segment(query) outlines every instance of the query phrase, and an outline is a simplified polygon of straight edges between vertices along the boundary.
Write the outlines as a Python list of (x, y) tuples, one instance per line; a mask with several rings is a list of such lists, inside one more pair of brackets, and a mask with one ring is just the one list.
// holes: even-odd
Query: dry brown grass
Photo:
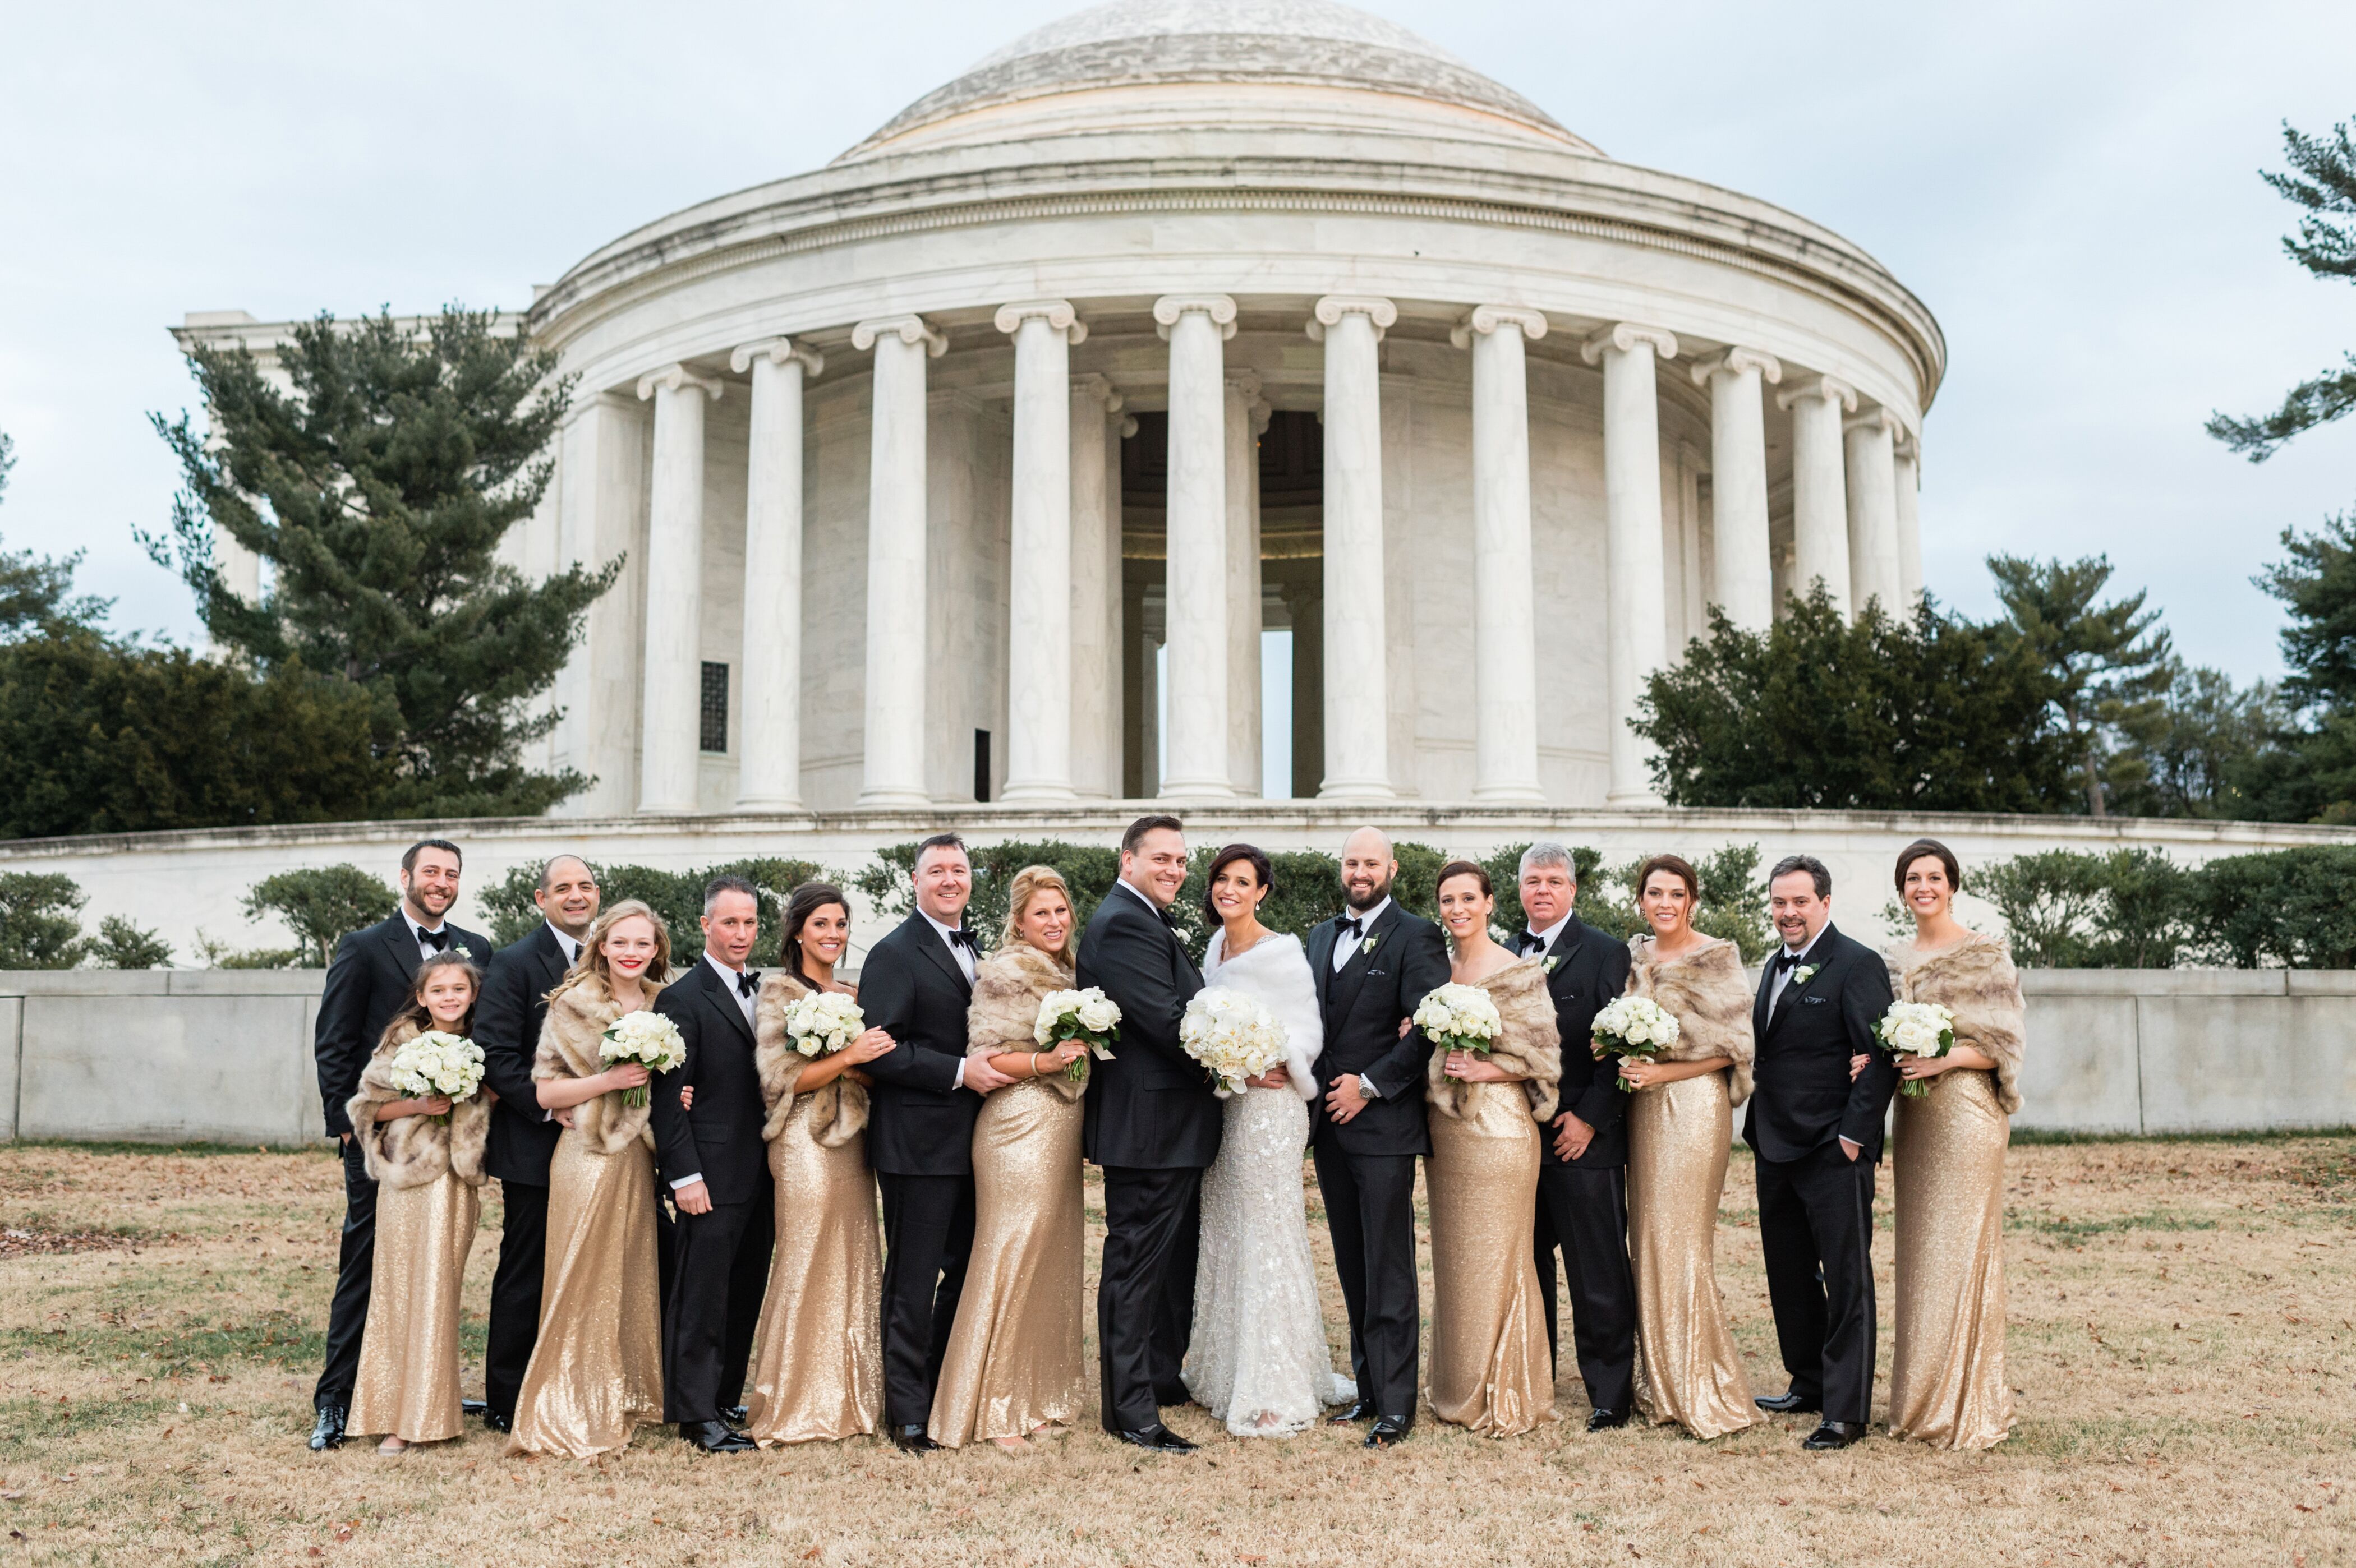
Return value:
[[(0, 1227), (101, 1245), (0, 1257), (0, 1563), (2183, 1563), (2320, 1564), (2356, 1562), (2356, 1137), (2021, 1147), (2012, 1153), (2011, 1370), (2022, 1417), (2014, 1439), (1985, 1456), (1950, 1456), (1879, 1437), (1838, 1456), (1802, 1455), (1793, 1420), (1705, 1446), (1661, 1430), (1585, 1436), (1576, 1375), (1565, 1379), (1558, 1426), (1500, 1444), (1422, 1424), (1402, 1449), (1369, 1456), (1343, 1431), (1272, 1443), (1227, 1440), (1192, 1409), (1171, 1419), (1207, 1446), (1191, 1460), (1141, 1457), (1087, 1430), (1018, 1459), (985, 1447), (913, 1462), (867, 1442), (712, 1460), (657, 1432), (600, 1466), (506, 1460), (488, 1434), (388, 1462), (360, 1444), (325, 1456), (303, 1449), (338, 1215), (337, 1166), (319, 1153), (199, 1154), (40, 1147), (0, 1147)], [(1756, 1388), (1779, 1389), (1745, 1158), (1736, 1157), (1723, 1207), (1720, 1273)], [(482, 1303), (496, 1234), (478, 1241), (468, 1300)], [(1888, 1292), (1887, 1213), (1878, 1248)]]

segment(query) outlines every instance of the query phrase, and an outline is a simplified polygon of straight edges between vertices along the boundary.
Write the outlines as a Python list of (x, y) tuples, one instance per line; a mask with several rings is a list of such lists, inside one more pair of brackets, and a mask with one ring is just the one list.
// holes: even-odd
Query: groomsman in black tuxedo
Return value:
[(1121, 840), (1120, 878), (1093, 912), (1076, 952), (1077, 985), (1100, 987), (1122, 1009), (1116, 1058), (1095, 1064), (1084, 1105), (1085, 1156), (1103, 1168), (1107, 1230), (1098, 1301), (1102, 1424), (1123, 1442), (1157, 1452), (1189, 1453), (1196, 1446), (1162, 1424), (1158, 1407), (1187, 1403), (1180, 1373), (1191, 1333), (1203, 1172), (1217, 1156), (1223, 1126), (1219, 1102), (1205, 1072), (1179, 1043), (1180, 1020), (1203, 981), (1169, 914), (1188, 871), (1180, 819), (1156, 814), (1131, 823)]
[(480, 965), (492, 953), (487, 939), (448, 923), (444, 917), (458, 895), (463, 859), (456, 845), (429, 838), (410, 847), (400, 862), (400, 905), (385, 921), (342, 937), (327, 971), (315, 1028), (315, 1054), (327, 1135), (340, 1139), (347, 1199), (337, 1275), (328, 1321), (325, 1366), (315, 1391), (316, 1423), (308, 1445), (314, 1452), (341, 1445), (354, 1387), (370, 1294), (377, 1183), (369, 1177), (346, 1108), (386, 1026), (408, 1004), (414, 976), (425, 955), (458, 947)]
[(1577, 892), (1575, 860), (1560, 843), (1533, 843), (1521, 857), (1518, 891), (1527, 923), (1516, 944), (1522, 955), (1544, 954), (1561, 1044), (1560, 1112), (1544, 1135), (1533, 1243), (1550, 1350), (1558, 1361), (1555, 1254), (1559, 1248), (1570, 1298), (1575, 1354), (1591, 1407), (1587, 1427), (1590, 1432), (1624, 1426), (1632, 1411), (1636, 1308), (1627, 1249), (1625, 1096), (1617, 1087), (1617, 1069), (1598, 1063), (1590, 1050), (1595, 1012), (1624, 991), (1632, 963), (1628, 945), (1581, 922), (1573, 912)]
[[(1781, 1352), (1791, 1379), (1789, 1392), (1755, 1401), (1771, 1413), (1821, 1413), (1822, 1423), (1802, 1445), (1811, 1451), (1844, 1448), (1866, 1435), (1876, 1360), (1875, 1297), (1870, 1258), (1872, 1201), (1885, 1114), (1899, 1074), (1872, 1031), (1893, 1000), (1884, 959), (1830, 925), (1831, 878), (1820, 860), (1796, 855), (1779, 862), (1770, 873), (1771, 914), (1783, 946), (1767, 964), (1756, 1001), (1754, 1085), (1742, 1134), (1754, 1151), (1762, 1245)], [(1849, 1060), (1861, 1053), (1869, 1062), (1852, 1081)]]
[(536, 1341), (541, 1302), (550, 1167), (562, 1127), (557, 1116), (540, 1108), (531, 1070), (551, 991), (573, 965), (600, 907), (600, 891), (591, 867), (578, 856), (563, 853), (545, 862), (533, 898), (545, 917), (543, 923), (492, 956), (475, 1010), (472, 1036), (484, 1053), (484, 1083), (498, 1096), (490, 1118), (483, 1168), (501, 1183), (503, 1225), (498, 1261), (491, 1283), (486, 1357), (486, 1427), (503, 1433), (511, 1429), (516, 1400)]
[[(652, 1078), (648, 1098), (658, 1167), (678, 1209), (670, 1292), (663, 1306), (664, 1414), (689, 1442), (706, 1453), (751, 1452), (756, 1445), (723, 1418), (739, 1405), (765, 1290), (773, 1244), (774, 1193), (762, 1134), (766, 1113), (755, 1061), (754, 1002), (761, 976), (744, 966), (759, 933), (759, 893), (749, 880), (723, 874), (704, 889), (703, 957), (659, 993), (653, 1008), (676, 1023), (687, 1045), (683, 1065)], [(691, 1109), (681, 1106), (681, 1088), (693, 1088)]]
[(1345, 841), (1341, 859), (1345, 912), (1313, 928), (1307, 955), (1323, 1017), (1325, 1043), (1317, 1068), (1327, 1088), (1312, 1109), (1312, 1150), (1345, 1302), (1357, 1402), (1331, 1419), (1337, 1424), (1373, 1419), (1365, 1445), (1377, 1448), (1401, 1440), (1411, 1427), (1417, 1403), (1420, 1317), (1412, 1200), (1416, 1157), (1430, 1153), (1425, 1110), (1426, 1070), (1432, 1047), (1419, 1030), (1399, 1031), (1425, 995), (1449, 980), (1451, 970), (1443, 937), (1437, 924), (1403, 910), (1391, 897), (1398, 869), (1388, 838), (1374, 827), (1361, 827)]
[(965, 1052), (967, 1011), (978, 962), (977, 941), (962, 922), (971, 893), (971, 866), (962, 840), (942, 833), (919, 843), (914, 870), (916, 912), (868, 952), (860, 975), (860, 1000), (866, 1023), (891, 1035), (894, 1049), (865, 1065), (873, 1080), (865, 1147), (881, 1191), (886, 1251), (882, 1288), (885, 1418), (894, 1445), (919, 1456), (938, 1446), (927, 1435), (930, 1409), (968, 1267), (976, 1216), (969, 1146), (983, 1095), (1013, 1081)]

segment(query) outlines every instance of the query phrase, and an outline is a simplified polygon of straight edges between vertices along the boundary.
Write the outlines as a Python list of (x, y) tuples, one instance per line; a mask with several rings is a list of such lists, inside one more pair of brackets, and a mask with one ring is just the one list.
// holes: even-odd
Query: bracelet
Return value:
[(1044, 1076), (1038, 1065), (1039, 1057), (1042, 1053), (1035, 1051), (1031, 1054), (1031, 1063), (1033, 1079)]

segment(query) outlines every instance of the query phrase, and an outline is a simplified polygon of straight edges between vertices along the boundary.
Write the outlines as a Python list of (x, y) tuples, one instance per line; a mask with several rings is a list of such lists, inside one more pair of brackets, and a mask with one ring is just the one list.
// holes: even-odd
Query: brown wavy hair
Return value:
[(1076, 966), (1072, 943), (1077, 931), (1076, 906), (1067, 883), (1056, 870), (1043, 865), (1032, 865), (1019, 869), (1009, 882), (1007, 913), (998, 944), (1001, 950), (1018, 942), (1033, 946), (1020, 933), (1018, 923), (1033, 897), (1041, 891), (1055, 891), (1064, 898), (1075, 919), (1060, 950), (1047, 955), (1067, 968)]

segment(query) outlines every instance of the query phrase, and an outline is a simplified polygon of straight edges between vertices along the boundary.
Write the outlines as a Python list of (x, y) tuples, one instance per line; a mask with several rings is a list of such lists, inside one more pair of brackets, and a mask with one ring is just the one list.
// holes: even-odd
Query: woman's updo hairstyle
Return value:
[(1944, 868), (1952, 893), (1960, 893), (1964, 888), (1963, 875), (1958, 859), (1952, 850), (1941, 841), (1925, 837), (1917, 839), (1901, 850), (1898, 858), (1894, 876), (1894, 885), (1900, 895), (1903, 897), (1907, 871), (1917, 861), (1925, 858), (1936, 859)]

